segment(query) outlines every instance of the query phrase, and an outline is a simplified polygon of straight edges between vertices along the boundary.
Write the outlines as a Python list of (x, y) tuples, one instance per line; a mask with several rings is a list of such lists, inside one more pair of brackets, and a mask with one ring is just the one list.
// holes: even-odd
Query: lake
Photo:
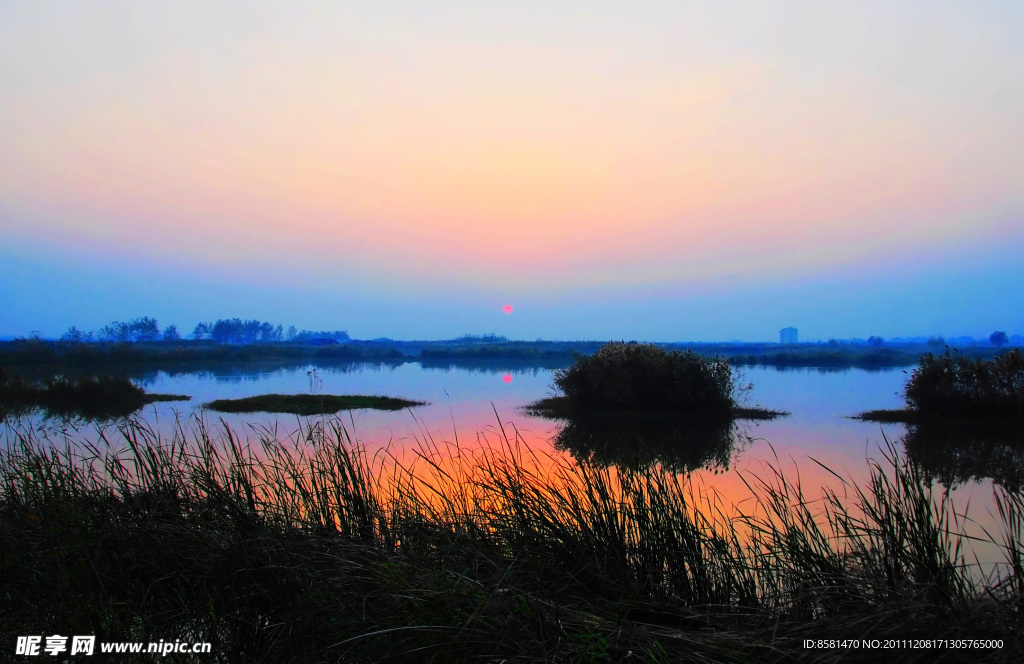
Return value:
[[(163, 419), (200, 410), (203, 404), (214, 399), (247, 397), (262, 394), (307, 394), (311, 391), (327, 394), (370, 394), (394, 396), (429, 402), (426, 406), (395, 412), (363, 410), (345, 414), (361, 443), (370, 447), (413, 445), (427, 435), (437, 440), (473, 438), (477, 433), (496, 430), (499, 422), (512, 426), (530, 443), (549, 448), (560, 426), (555, 422), (521, 413), (522, 406), (553, 393), (553, 370), (527, 366), (518, 367), (485, 365), (453, 368), (428, 368), (414, 362), (396, 365), (343, 364), (226, 371), (210, 370), (173, 375), (161, 371), (135, 381), (149, 392), (191, 395), (189, 402), (170, 402), (148, 407), (143, 413), (156, 413)], [(904, 433), (902, 425), (881, 425), (849, 419), (850, 415), (873, 408), (898, 408), (906, 375), (902, 369), (871, 372), (860, 370), (829, 371), (744, 368), (740, 373), (754, 385), (749, 404), (792, 413), (776, 421), (746, 424), (747, 433), (756, 440), (734, 451), (736, 469), (770, 457), (772, 448), (783, 458), (803, 459), (811, 455), (831, 467), (856, 469), (864, 466), (865, 456), (884, 444), (883, 434), (893, 441)], [(298, 427), (294, 416), (258, 413), (238, 415), (207, 413), (208, 420), (222, 418), (234, 428), (252, 424)], [(319, 382), (311, 387), (311, 371), (315, 371)]]
[[(167, 435), (175, 422), (196, 414), (216, 428), (222, 421), (235, 431), (255, 437), (255, 432), (277, 429), (280, 438), (293, 435), (301, 425), (296, 416), (257, 413), (238, 415), (203, 412), (203, 404), (214, 399), (247, 397), (262, 394), (360, 394), (398, 396), (430, 403), (422, 407), (392, 412), (365, 410), (339, 414), (352, 437), (372, 452), (385, 448), (398, 458), (411, 453), (426, 443), (458, 442), (466, 447), (518, 436), (532, 449), (613, 463), (621, 462), (617, 454), (632, 447), (628, 440), (597, 447), (558, 440), (565, 424), (525, 414), (521, 409), (527, 403), (553, 394), (553, 369), (512, 363), (433, 367), (412, 362), (397, 364), (332, 363), (209, 368), (178, 373), (152, 371), (128, 375), (150, 393), (190, 394), (192, 400), (154, 404), (141, 411), (141, 417)], [(800, 481), (807, 497), (819, 498), (821, 486), (843, 493), (844, 485), (837, 476), (861, 485), (869, 474), (868, 457), (881, 461), (887, 440), (900, 445), (906, 432), (903, 425), (868, 423), (848, 417), (868, 409), (901, 407), (906, 372), (900, 368), (879, 371), (752, 368), (740, 369), (744, 382), (753, 382), (748, 404), (791, 413), (775, 421), (743, 422), (736, 431), (727, 431), (728, 442), (707, 450), (672, 450), (682, 446), (670, 435), (661, 444), (660, 461), (680, 451), (676, 466), (693, 471), (692, 479), (727, 503), (742, 504), (751, 495), (746, 483), (754, 477), (771, 477), (769, 465)], [(1020, 453), (1011, 452), (1009, 476), (1006, 462), (992, 472), (979, 463), (950, 474), (948, 461), (959, 453), (954, 450), (938, 460), (922, 455), (925, 465), (947, 481), (936, 484), (940, 492), (948, 488), (956, 504), (970, 507), (968, 531), (980, 535), (980, 528), (995, 529), (992, 476), (1019, 478)], [(94, 440), (101, 425), (85, 425), (74, 436)], [(984, 546), (978, 553), (983, 560), (1001, 560), (999, 550)], [(61, 430), (60, 423), (48, 422), (52, 436)], [(26, 424), (40, 425), (38, 418)]]

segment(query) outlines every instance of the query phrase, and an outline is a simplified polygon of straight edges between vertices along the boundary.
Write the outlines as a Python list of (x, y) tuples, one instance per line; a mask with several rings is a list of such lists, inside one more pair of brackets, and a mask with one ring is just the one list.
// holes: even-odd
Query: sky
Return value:
[(238, 316), (309, 329), (347, 329), (354, 338), (436, 339), (491, 332), (517, 339), (777, 340), (780, 327), (795, 326), (803, 339), (1024, 333), (1024, 5), (1018, 2), (513, 2), (160, 2), (0, 2), (0, 336), (59, 335), (72, 325), (86, 330), (144, 315), (188, 332), (198, 322)]

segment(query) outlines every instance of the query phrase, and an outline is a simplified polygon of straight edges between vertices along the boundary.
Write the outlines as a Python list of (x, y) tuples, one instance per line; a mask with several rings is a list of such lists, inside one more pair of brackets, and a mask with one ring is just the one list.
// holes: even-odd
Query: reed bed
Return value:
[[(195, 656), (202, 662), (374, 662), (378, 661), (569, 662), (806, 662), (868, 661), (895, 654), (900, 661), (1018, 661), (1024, 651), (1021, 614), (1024, 599), (1024, 498), (997, 489), (996, 503), (1004, 530), (991, 536), (1005, 552), (1005, 564), (984, 578), (965, 557), (962, 516), (892, 446), (872, 468), (868, 485), (812, 497), (778, 469), (746, 478), (752, 497), (742, 512), (684, 476), (656, 467), (639, 470), (596, 468), (529, 448), (515, 430), (498, 429), (470, 445), (424, 440), (414, 455), (367, 454), (338, 419), (307, 420), (292, 437), (267, 429), (240, 433), (196, 419), (176, 423), (173, 435), (162, 436), (142, 420), (130, 420), (91, 443), (23, 427), (10, 428), (0, 456), (0, 557), (4, 566), (0, 640), (12, 644), (17, 634), (53, 633), (94, 634), (106, 641), (176, 639), (213, 642), (213, 654)], [(1002, 639), (1001, 650), (908, 649), (887, 653), (861, 648), (805, 649), (804, 639)]]

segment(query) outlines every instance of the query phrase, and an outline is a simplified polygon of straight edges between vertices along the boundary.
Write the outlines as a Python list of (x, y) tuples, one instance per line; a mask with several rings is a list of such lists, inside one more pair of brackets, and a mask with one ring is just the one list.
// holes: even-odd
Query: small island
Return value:
[(714, 469), (728, 468), (735, 443), (746, 435), (737, 425), (737, 420), (748, 419), (771, 420), (787, 413), (741, 406), (738, 401), (752, 389), (752, 385), (738, 382), (727, 359), (704, 357), (688, 351), (668, 350), (649, 344), (619, 342), (606, 344), (592, 356), (577, 356), (572, 367), (555, 371), (555, 384), (564, 394), (543, 399), (523, 406), (524, 413), (562, 422), (554, 441), (556, 449), (566, 451), (579, 461), (601, 467), (610, 465), (633, 470), (655, 465), (676, 473), (686, 473), (703, 468)]
[(564, 395), (539, 400), (523, 407), (527, 413), (551, 418), (598, 417), (637, 415), (660, 418), (683, 416), (706, 419), (751, 419), (770, 420), (788, 413), (740, 406), (736, 397), (750, 391), (752, 385), (737, 385), (729, 361), (723, 358), (710, 358), (687, 351), (668, 351), (652, 344), (629, 342), (614, 342), (606, 344), (592, 356), (577, 356), (572, 367), (555, 371), (555, 383)]
[(237, 399), (218, 399), (205, 404), (207, 409), (228, 413), (248, 413), (259, 412), (310, 415), (333, 414), (343, 410), (371, 409), (392, 411), (424, 405), (428, 402), (385, 396), (344, 395), (296, 394), (290, 395), (269, 394)]
[(948, 349), (941, 355), (925, 354), (908, 380), (904, 390), (905, 407), (901, 409), (877, 409), (859, 413), (851, 418), (874, 422), (916, 424), (934, 420), (1018, 424), (1024, 422), (1024, 358), (1018, 349), (997, 356), (991, 360), (968, 358)]

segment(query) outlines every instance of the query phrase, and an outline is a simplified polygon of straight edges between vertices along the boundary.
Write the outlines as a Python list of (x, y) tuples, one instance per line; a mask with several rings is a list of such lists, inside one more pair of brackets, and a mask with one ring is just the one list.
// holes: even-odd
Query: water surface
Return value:
[[(215, 399), (238, 398), (270, 393), (293, 394), (311, 393), (385, 395), (430, 402), (425, 406), (394, 412), (364, 410), (340, 413), (350, 434), (371, 451), (385, 448), (398, 457), (428, 443), (458, 442), (465, 447), (517, 436), (534, 449), (584, 458), (589, 451), (573, 448), (556, 449), (555, 441), (565, 424), (525, 414), (521, 407), (553, 393), (553, 369), (506, 363), (456, 367), (425, 367), (418, 363), (386, 364), (326, 364), (237, 368), (212, 365), (202, 370), (174, 373), (159, 371), (132, 376), (147, 392), (189, 394), (190, 401), (151, 404), (140, 415), (166, 435), (175, 422), (197, 415), (213, 426), (224, 424), (248, 436), (265, 430), (278, 431), (282, 438), (299, 429), (302, 422), (297, 416), (265, 413), (222, 414), (204, 410), (203, 405)], [(808, 496), (819, 497), (821, 486), (848, 493), (869, 476), (869, 458), (881, 459), (888, 441), (899, 445), (906, 432), (902, 425), (871, 423), (850, 419), (851, 415), (870, 409), (899, 407), (907, 374), (902, 368), (877, 371), (755, 368), (742, 368), (740, 380), (754, 383), (747, 404), (791, 413), (773, 422), (742, 422), (726, 445), (717, 444), (707, 454), (687, 457), (680, 464), (694, 467), (693, 478), (727, 502), (739, 503), (749, 499), (751, 478), (772, 476), (768, 465), (798, 479)], [(939, 491), (949, 488), (959, 504), (971, 503), (972, 528), (994, 527), (991, 474), (976, 467), (937, 485)], [(82, 427), (78, 435), (95, 438), (97, 424)], [(998, 552), (990, 549), (984, 555), (999, 559)], [(915, 441), (919, 448), (930, 449), (928, 442)]]

